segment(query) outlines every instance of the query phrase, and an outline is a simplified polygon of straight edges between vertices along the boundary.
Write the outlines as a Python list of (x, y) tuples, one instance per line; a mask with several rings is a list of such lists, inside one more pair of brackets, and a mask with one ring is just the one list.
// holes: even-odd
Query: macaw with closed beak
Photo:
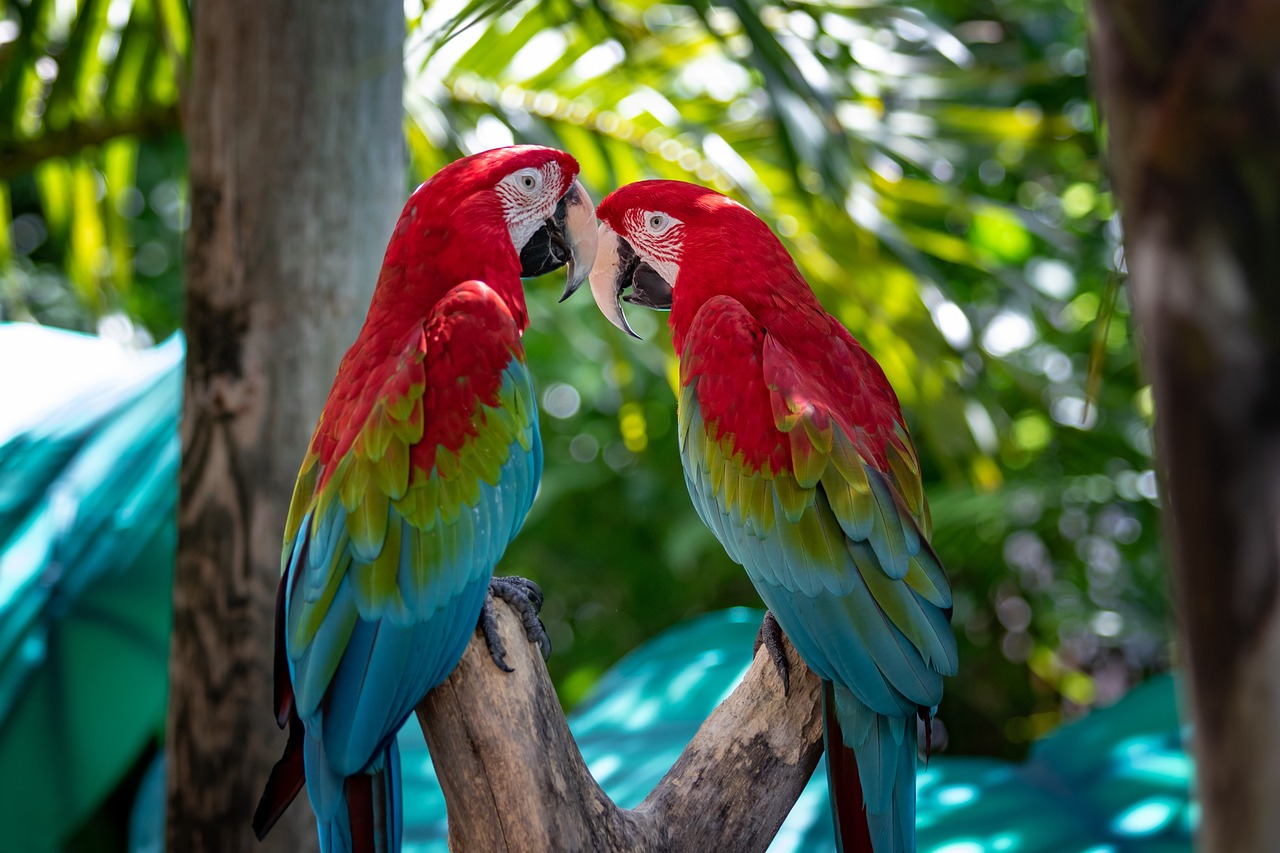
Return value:
[(714, 191), (677, 181), (643, 181), (622, 187), (601, 202), (597, 259), (590, 277), (593, 295), (608, 320), (631, 334), (620, 302), (668, 310), (679, 367), (679, 437), (686, 482), (698, 513), (734, 560), (743, 565), (770, 612), (760, 634), (787, 684), (778, 626), (824, 685), (824, 725), (837, 840), (842, 850), (902, 853), (915, 850), (915, 785), (918, 717), (928, 725), (942, 695), (942, 677), (957, 672), (957, 649), (949, 621), (953, 601), (949, 581), (929, 542), (931, 528), (918, 461), (894, 392), (876, 361), (820, 304), (778, 237), (746, 207)]
[[(475, 154), (445, 167), (411, 194), (391, 237), (364, 326), (343, 358), (301, 467), (286, 523), (277, 609), (275, 710), (280, 727), (290, 726), (289, 744), (271, 775), (252, 825), (261, 839), (306, 782), (324, 852), (400, 850), (402, 829), (399, 755), (395, 735), (417, 704), (455, 668), (492, 593), (530, 608), (525, 623), (536, 640), (541, 591), (524, 579), (492, 577), (497, 562), (525, 519), (539, 481), (543, 461), (534, 392), (521, 341), (528, 320), (521, 280), (567, 266), (570, 289), (584, 281), (594, 258), (596, 231), (591, 201), (577, 179), (579, 164), (565, 152), (537, 146), (516, 146)], [(505, 667), (490, 618), (482, 624), (496, 663)]]

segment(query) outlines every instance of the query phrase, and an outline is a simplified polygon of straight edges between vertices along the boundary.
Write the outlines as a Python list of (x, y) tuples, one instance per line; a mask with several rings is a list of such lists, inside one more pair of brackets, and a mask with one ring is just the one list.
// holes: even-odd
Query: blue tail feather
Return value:
[(917, 734), (914, 718), (879, 715), (857, 699), (851, 691), (836, 684), (835, 689), (835, 712), (841, 726), (844, 743), (855, 753), (860, 781), (867, 808), (866, 819), (875, 853), (915, 853), (915, 839)]
[(308, 737), (304, 755), (307, 766), (307, 782), (312, 804), (316, 814), (321, 853), (392, 853), (401, 849), (403, 825), (401, 766), (398, 746), (394, 737), (368, 771), (345, 779), (330, 769), (325, 759), (321, 739)]

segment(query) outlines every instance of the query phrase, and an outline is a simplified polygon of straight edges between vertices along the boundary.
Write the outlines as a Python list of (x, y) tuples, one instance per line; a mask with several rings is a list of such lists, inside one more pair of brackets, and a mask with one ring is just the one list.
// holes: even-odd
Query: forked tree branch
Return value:
[(791, 693), (786, 697), (768, 654), (758, 654), (741, 684), (706, 720), (676, 763), (639, 807), (629, 810), (616, 807), (587, 771), (536, 647), (526, 642), (520, 620), (509, 607), (500, 602), (494, 608), (513, 672), (506, 674), (493, 665), (482, 639), (474, 637), (455, 672), (419, 705), (417, 711), (448, 806), (449, 842), (451, 851), (616, 851), (765, 850), (811, 776), (823, 749), (819, 682), (787, 643), (791, 673)]

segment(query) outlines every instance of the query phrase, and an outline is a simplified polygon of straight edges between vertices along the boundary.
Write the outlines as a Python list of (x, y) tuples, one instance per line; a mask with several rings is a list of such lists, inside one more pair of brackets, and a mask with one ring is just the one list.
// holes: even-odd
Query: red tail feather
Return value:
[(823, 682), (824, 739), (827, 759), (829, 792), (834, 823), (837, 849), (841, 853), (874, 853), (872, 845), (861, 784), (855, 756), (852, 750), (844, 745), (842, 733), (835, 711), (834, 689), (830, 682)]
[(282, 756), (273, 768), (253, 818), (252, 827), (258, 839), (262, 840), (301, 790), (305, 781), (303, 758), (304, 729), (300, 720), (293, 712), (290, 703), (289, 738)]
[(346, 793), (352, 845), (352, 853), (378, 853), (375, 830), (375, 816), (373, 786), (373, 776), (365, 773), (358, 773), (346, 779)]

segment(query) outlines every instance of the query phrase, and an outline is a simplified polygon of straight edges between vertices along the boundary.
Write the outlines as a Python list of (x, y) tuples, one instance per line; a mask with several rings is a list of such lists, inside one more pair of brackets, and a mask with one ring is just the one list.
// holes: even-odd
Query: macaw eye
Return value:
[(671, 225), (671, 219), (667, 214), (659, 212), (651, 212), (646, 214), (646, 226), (648, 231), (652, 234), (657, 235), (663, 233)]
[(531, 194), (539, 188), (542, 178), (541, 173), (533, 169), (527, 169), (516, 174), (516, 183), (518, 187), (526, 193)]

